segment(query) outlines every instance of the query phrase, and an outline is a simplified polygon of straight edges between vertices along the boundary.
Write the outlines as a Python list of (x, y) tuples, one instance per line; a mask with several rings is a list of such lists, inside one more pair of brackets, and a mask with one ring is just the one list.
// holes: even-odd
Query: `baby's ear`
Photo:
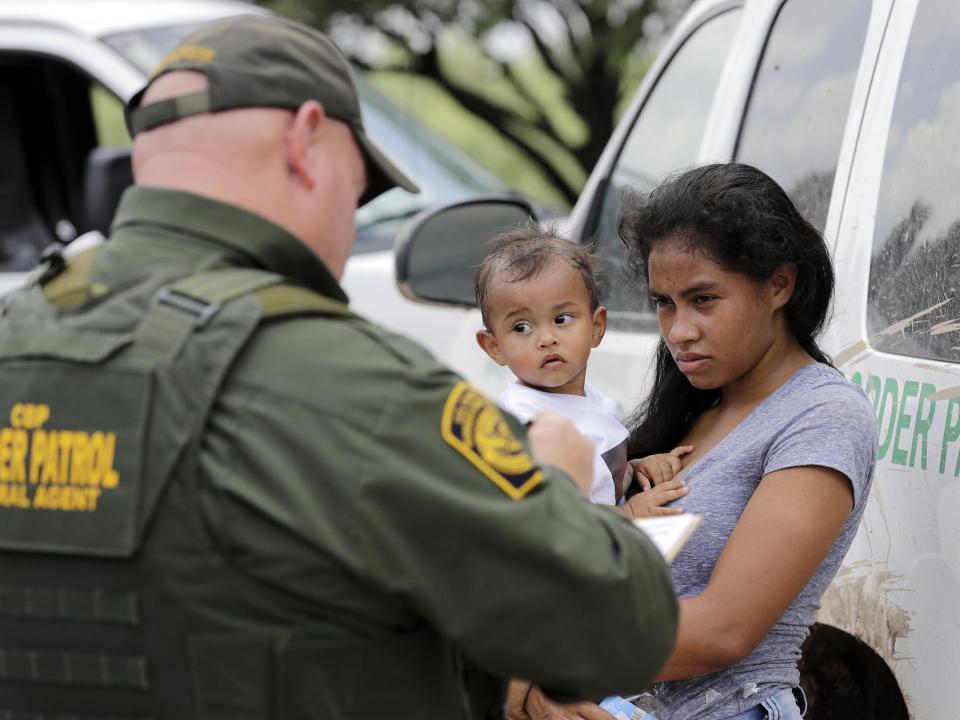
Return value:
[(604, 336), (607, 323), (607, 307), (600, 305), (593, 313), (592, 321), (593, 325), (592, 347), (596, 348), (600, 343)]
[(476, 339), (478, 344), (494, 362), (501, 366), (506, 364), (495, 336), (488, 330), (484, 328), (476, 332)]

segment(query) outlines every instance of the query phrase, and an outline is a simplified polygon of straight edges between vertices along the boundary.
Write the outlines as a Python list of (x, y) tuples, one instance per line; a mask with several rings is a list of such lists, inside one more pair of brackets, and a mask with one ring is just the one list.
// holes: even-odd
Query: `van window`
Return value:
[(80, 227), (82, 210), (82, 178), (87, 154), (96, 144), (96, 132), (90, 106), (90, 81), (76, 69), (53, 58), (30, 54), (0, 53), (0, 159), (0, 257), (0, 272), (21, 271), (34, 267), (42, 249), (58, 236), (58, 228), (63, 225)]
[[(0, 233), (0, 274), (28, 270), (36, 265), (43, 249), (55, 240), (68, 240), (90, 229), (106, 230), (113, 212), (101, 198), (116, 199), (121, 183), (106, 183), (108, 166), (112, 178), (126, 179), (130, 176), (128, 147), (130, 140), (125, 128), (122, 102), (80, 69), (57, 58), (33, 53), (1, 52), (0, 57)], [(88, 192), (85, 186), (90, 169), (105, 168), (93, 180), (103, 180), (101, 192)], [(109, 164), (103, 146), (119, 146)]]
[(610, 310), (611, 323), (617, 326), (635, 326), (651, 316), (647, 301), (625, 277), (623, 272), (624, 250), (616, 233), (615, 222), (622, 190), (626, 185), (648, 190), (669, 173), (693, 164), (697, 159), (708, 116), (721, 73), (739, 22), (740, 9), (734, 9), (712, 17), (696, 29), (681, 46), (662, 73), (639, 114), (621, 152), (606, 188), (597, 229), (596, 250), (601, 257), (602, 300)]
[(762, 169), (777, 181), (789, 194), (805, 217), (820, 231), (824, 230), (836, 166), (852, 93), (870, 16), (871, 0), (788, 0), (781, 8), (768, 38), (756, 76), (738, 142), (735, 159)]
[(868, 299), (867, 323), (874, 347), (888, 352), (960, 363), (960, 192), (960, 76), (957, 69), (960, 65), (960, 20), (954, 0), (928, 0), (919, 4), (898, 87), (885, 154), (875, 222)]

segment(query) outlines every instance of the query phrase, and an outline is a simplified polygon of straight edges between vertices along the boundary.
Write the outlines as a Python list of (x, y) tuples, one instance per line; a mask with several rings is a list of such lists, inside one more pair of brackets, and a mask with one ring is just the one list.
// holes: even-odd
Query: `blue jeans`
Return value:
[(807, 709), (806, 698), (801, 688), (784, 688), (777, 691), (749, 710), (727, 719), (729, 720), (801, 720)]

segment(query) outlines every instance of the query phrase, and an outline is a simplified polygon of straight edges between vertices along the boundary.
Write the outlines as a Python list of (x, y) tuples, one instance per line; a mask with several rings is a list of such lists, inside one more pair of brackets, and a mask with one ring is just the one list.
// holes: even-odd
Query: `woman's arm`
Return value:
[[(657, 676), (656, 681), (681, 679), (726, 669), (748, 655), (772, 627), (810, 579), (838, 537), (853, 506), (853, 491), (849, 479), (838, 471), (819, 466), (804, 466), (777, 471), (765, 476), (747, 505), (717, 562), (708, 585), (700, 595), (680, 600), (680, 616), (677, 640), (672, 654)], [(572, 708), (553, 705), (534, 688), (524, 707), (532, 720), (590, 717)], [(522, 709), (510, 718), (523, 718)]]
[(716, 564), (707, 587), (699, 596), (681, 599), (679, 629), (674, 651), (658, 675), (658, 681), (681, 679), (725, 669), (747, 656), (769, 631), (808, 582), (838, 537), (853, 506), (853, 492), (850, 480), (839, 471), (819, 466), (802, 466), (776, 471), (764, 477), (747, 505)]

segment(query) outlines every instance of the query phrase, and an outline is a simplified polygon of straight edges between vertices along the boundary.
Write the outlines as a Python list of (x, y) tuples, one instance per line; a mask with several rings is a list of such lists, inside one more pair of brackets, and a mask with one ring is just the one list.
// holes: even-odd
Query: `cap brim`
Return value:
[(397, 167), (381, 149), (362, 131), (354, 130), (354, 134), (366, 162), (368, 179), (366, 191), (359, 201), (359, 205), (363, 205), (396, 186), (413, 193), (420, 193), (419, 187)]

